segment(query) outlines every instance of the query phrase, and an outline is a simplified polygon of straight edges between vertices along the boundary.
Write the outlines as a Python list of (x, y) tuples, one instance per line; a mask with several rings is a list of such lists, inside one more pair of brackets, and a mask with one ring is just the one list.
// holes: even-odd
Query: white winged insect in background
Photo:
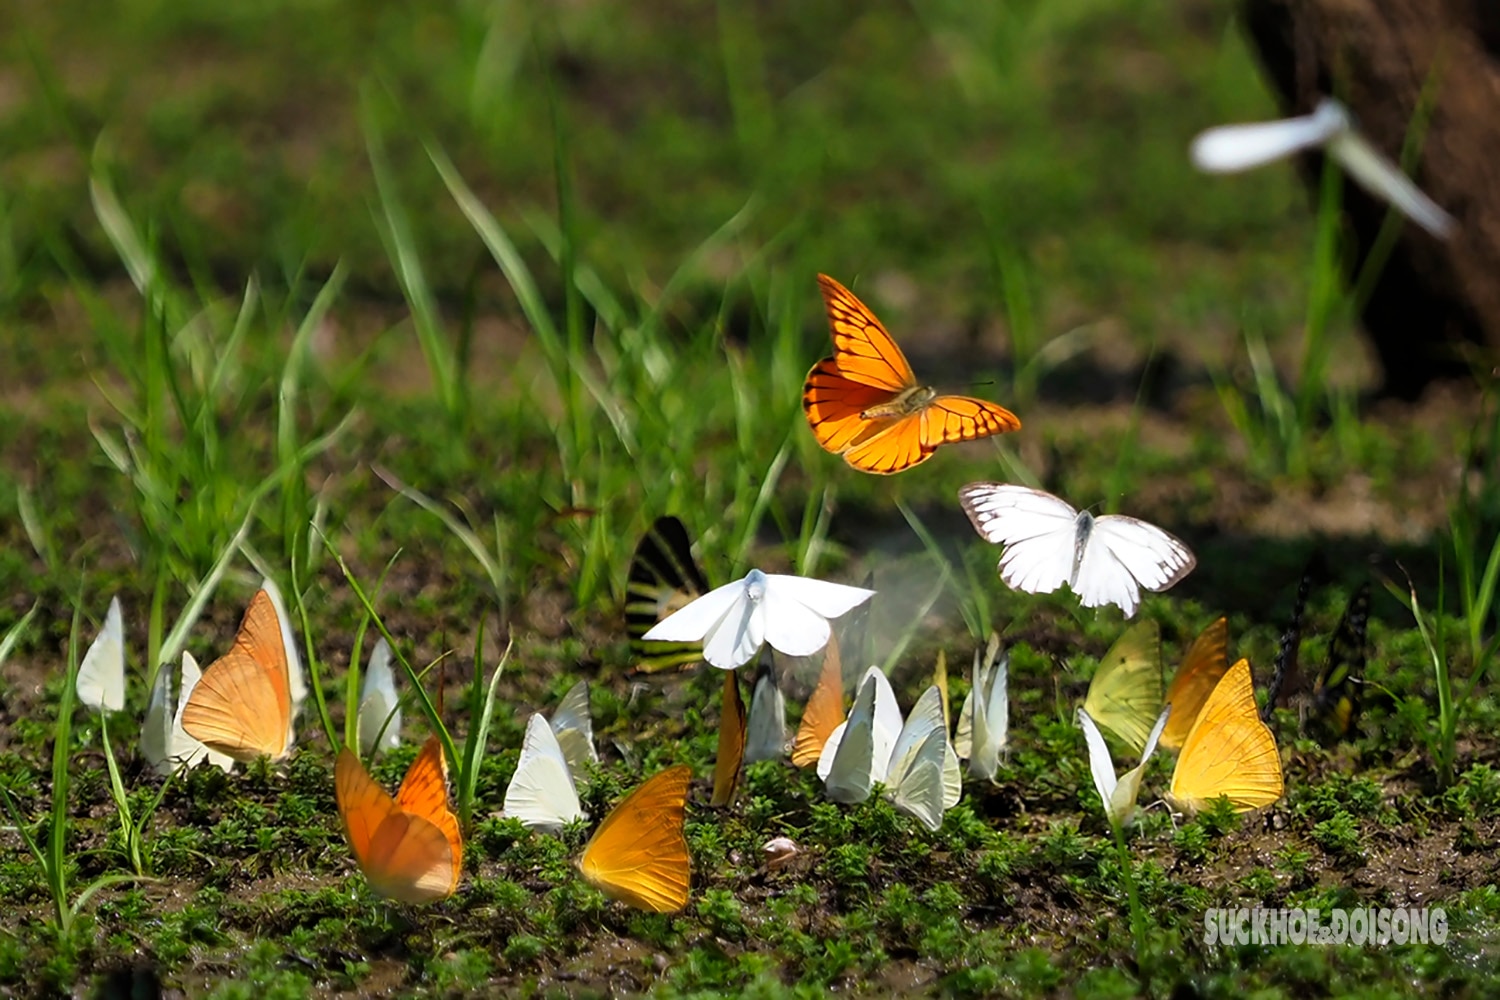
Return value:
[(385, 638), (381, 636), (372, 648), (362, 682), (357, 722), (357, 733), (363, 756), (368, 759), (378, 750), (392, 750), (399, 746), (402, 717), (399, 698), (396, 691), (391, 663), (391, 650)]
[(643, 641), (703, 642), (703, 659), (719, 669), (734, 669), (750, 661), (765, 642), (788, 656), (808, 656), (825, 647), (831, 633), (828, 619), (839, 617), (875, 594), (872, 590), (791, 575), (767, 574), (753, 568), (746, 577), (712, 590), (656, 624), (641, 637)]
[(979, 651), (975, 650), (971, 687), (961, 709), (953, 741), (953, 748), (957, 756), (968, 761), (968, 771), (972, 777), (994, 780), (999, 764), (1000, 754), (1006, 747), (1008, 735), (1008, 676), (1009, 654), (999, 655), (999, 637), (993, 633), (982, 661)]
[(190, 768), (204, 759), (226, 773), (234, 769), (235, 761), (227, 755), (211, 750), (185, 731), (182, 725), (183, 710), (193, 689), (201, 678), (201, 669), (190, 653), (183, 651), (178, 698), (174, 707), (171, 697), (172, 670), (169, 664), (163, 664), (158, 670), (140, 737), (140, 747), (143, 758), (161, 775), (171, 775), (181, 768)]
[(1334, 98), (1323, 98), (1311, 114), (1276, 121), (1218, 126), (1200, 133), (1193, 141), (1189, 151), (1195, 167), (1209, 173), (1231, 173), (1250, 169), (1318, 146), (1370, 193), (1388, 202), (1436, 237), (1447, 238), (1455, 226), (1454, 220), (1357, 131), (1346, 108)]
[(584, 817), (568, 761), (550, 723), (539, 712), (529, 718), (520, 756), (504, 797), (503, 808), (505, 816), (519, 819), (527, 828), (556, 834), (568, 823)]
[(1086, 710), (1079, 708), (1077, 718), (1085, 734), (1093, 780), (1109, 821), (1113, 826), (1122, 827), (1128, 824), (1133, 817), (1142, 777), (1169, 717), (1171, 706), (1165, 706), (1150, 734), (1138, 765), (1117, 778), (1109, 750), (1101, 732)]
[(1000, 577), (1012, 588), (1031, 593), (1050, 593), (1067, 583), (1084, 607), (1119, 606), (1127, 618), (1133, 616), (1140, 601), (1140, 590), (1164, 591), (1183, 579), (1197, 565), (1192, 551), (1176, 537), (1147, 522), (1121, 515), (1091, 515), (1046, 492), (1018, 485), (982, 482), (965, 485), (959, 491), (960, 501), (979, 535), (992, 543), (1005, 546), (999, 562)]
[(103, 625), (86, 652), (78, 668), (75, 686), (79, 701), (97, 712), (117, 712), (123, 709), (125, 698), (125, 672), (126, 668), (121, 605), (117, 596), (111, 600)]
[(575, 786), (588, 781), (590, 764), (598, 764), (598, 756), (593, 742), (590, 692), (587, 682), (580, 680), (564, 695), (549, 724), (564, 757)]
[(747, 731), (743, 762), (747, 764), (764, 760), (778, 760), (786, 755), (788, 736), (785, 719), (785, 699), (779, 687), (770, 654), (763, 654), (758, 668), (748, 715)]
[(961, 795), (961, 770), (946, 733), (940, 689), (935, 685), (927, 688), (904, 723), (888, 678), (874, 666), (865, 673), (848, 719), (827, 739), (818, 763), (818, 772), (830, 800), (852, 804), (866, 800), (876, 782), (884, 784), (887, 798), (934, 830), (941, 825), (942, 812), (956, 804)]

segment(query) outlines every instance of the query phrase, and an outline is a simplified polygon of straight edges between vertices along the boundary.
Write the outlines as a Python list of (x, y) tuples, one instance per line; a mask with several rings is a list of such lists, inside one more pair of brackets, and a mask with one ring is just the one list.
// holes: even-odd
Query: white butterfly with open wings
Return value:
[(764, 642), (788, 656), (808, 656), (824, 648), (831, 634), (828, 619), (838, 617), (872, 597), (872, 590), (796, 576), (764, 573), (754, 568), (744, 578), (712, 590), (656, 624), (641, 637), (645, 641), (704, 642), (703, 658), (714, 667), (729, 670), (751, 661)]
[(1095, 516), (1078, 510), (1054, 495), (1024, 486), (995, 483), (971, 483), (958, 490), (961, 503), (978, 533), (992, 543), (1005, 545), (999, 564), (1000, 577), (1011, 587), (1031, 593), (1050, 593), (1066, 583), (1086, 608), (1117, 604), (1128, 619), (1138, 608), (1141, 589), (1162, 592), (1179, 582), (1197, 565), (1191, 550), (1173, 535), (1147, 522), (1120, 515)]

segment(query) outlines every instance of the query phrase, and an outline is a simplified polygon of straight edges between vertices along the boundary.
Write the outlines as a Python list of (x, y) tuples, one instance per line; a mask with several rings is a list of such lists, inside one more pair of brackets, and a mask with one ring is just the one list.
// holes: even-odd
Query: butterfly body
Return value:
[(804, 383), (803, 407), (816, 440), (825, 450), (842, 456), (851, 467), (875, 474), (896, 474), (926, 460), (942, 444), (976, 439), (1020, 428), (1020, 422), (1011, 412), (994, 403), (965, 396), (941, 395), (933, 387), (920, 384), (898, 345), (874, 314), (840, 283), (825, 275), (818, 275), (834, 344), (834, 354), (814, 364)]

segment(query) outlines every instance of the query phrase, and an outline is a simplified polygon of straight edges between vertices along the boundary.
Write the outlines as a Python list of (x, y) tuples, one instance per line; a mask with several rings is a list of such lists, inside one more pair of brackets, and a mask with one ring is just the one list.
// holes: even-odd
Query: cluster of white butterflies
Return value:
[[(227, 773), (234, 769), (235, 759), (210, 749), (183, 729), (183, 713), (193, 690), (201, 679), (202, 669), (191, 653), (183, 651), (176, 679), (176, 699), (172, 698), (173, 671), (165, 665), (157, 670), (140, 736), (141, 755), (159, 773), (166, 776), (205, 761)], [(125, 707), (126, 665), (123, 613), (117, 596), (111, 600), (102, 627), (89, 646), (79, 666), (75, 686), (80, 702), (97, 712), (119, 712)], [(367, 757), (377, 749), (391, 750), (400, 744), (401, 712), (392, 674), (390, 648), (382, 637), (373, 647), (363, 680), (357, 725), (361, 746)], [(294, 720), (308, 694), (307, 681), (285, 606), (275, 582), (266, 577), (261, 584), (275, 608), (281, 627)]]

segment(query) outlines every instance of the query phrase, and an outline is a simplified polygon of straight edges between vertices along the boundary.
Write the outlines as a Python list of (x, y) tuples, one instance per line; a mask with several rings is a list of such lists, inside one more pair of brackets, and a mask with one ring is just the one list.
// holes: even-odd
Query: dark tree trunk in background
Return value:
[[(1425, 87), (1436, 95), (1414, 179), (1459, 225), (1446, 244), (1407, 222), (1363, 314), (1363, 324), (1383, 363), (1386, 393), (1414, 399), (1431, 380), (1471, 372), (1477, 362), (1488, 366), (1500, 352), (1500, 0), (1243, 0), (1249, 35), (1288, 115), (1308, 113), (1322, 94), (1338, 95), (1350, 107), (1362, 132), (1393, 159), (1398, 159), (1409, 124), (1416, 118)], [(1388, 208), (1351, 184), (1344, 185), (1344, 204), (1362, 264)]]

